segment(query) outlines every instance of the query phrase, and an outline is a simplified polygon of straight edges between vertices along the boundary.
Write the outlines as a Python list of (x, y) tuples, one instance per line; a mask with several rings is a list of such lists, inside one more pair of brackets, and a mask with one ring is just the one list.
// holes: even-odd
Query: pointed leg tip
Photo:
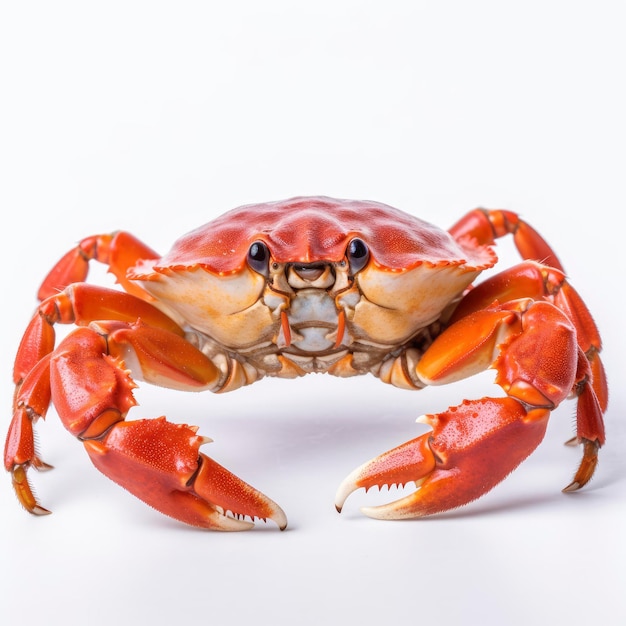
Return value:
[(561, 491), (564, 493), (572, 493), (579, 490), (583, 485), (582, 485), (577, 481), (575, 480), (572, 482)]
[(35, 505), (29, 512), (35, 515), (40, 516), (50, 515), (52, 512), (49, 510), (39, 505)]
[(32, 467), (34, 467), (37, 471), (42, 472), (50, 471), (50, 470), (54, 469), (54, 466), (40, 460), (39, 460), (32, 462)]
[(597, 439), (591, 440), (583, 437), (579, 440), (583, 445), (583, 457), (572, 481), (568, 486), (563, 489), (563, 493), (572, 493), (584, 487), (591, 479), (594, 473), (598, 463), (598, 453), (601, 444)]
[(27, 477), (28, 465), (18, 465), (12, 469), (12, 482), (15, 493), (20, 503), (27, 512), (39, 516), (48, 515), (52, 512), (39, 504), (34, 494)]

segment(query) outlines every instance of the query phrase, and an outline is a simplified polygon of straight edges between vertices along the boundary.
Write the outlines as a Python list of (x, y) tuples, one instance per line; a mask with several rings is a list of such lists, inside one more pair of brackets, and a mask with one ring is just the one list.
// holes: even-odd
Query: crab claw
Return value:
[(168, 422), (163, 418), (115, 423), (103, 438), (84, 441), (84, 445), (94, 465), (108, 477), (160, 512), (191, 525), (214, 530), (234, 531), (251, 529), (255, 524), (242, 518), (273, 520), (282, 531), (287, 525), (286, 515), (278, 505), (207, 456), (198, 452), (200, 445), (211, 440), (196, 435), (197, 428)]
[(535, 409), (527, 412), (521, 403), (512, 398), (485, 398), (467, 402), (439, 414), (425, 416), (418, 420), (431, 425), (433, 431), (401, 445), (375, 458), (353, 471), (342, 483), (337, 491), (335, 506), (340, 513), (348, 496), (358, 489), (395, 484), (402, 485), (414, 481), (417, 489), (408, 496), (385, 505), (361, 508), (364, 514), (377, 519), (404, 519), (420, 517), (449, 510), (466, 504), (480, 497), (500, 482), (539, 445), (545, 433), (549, 412), (544, 409)]

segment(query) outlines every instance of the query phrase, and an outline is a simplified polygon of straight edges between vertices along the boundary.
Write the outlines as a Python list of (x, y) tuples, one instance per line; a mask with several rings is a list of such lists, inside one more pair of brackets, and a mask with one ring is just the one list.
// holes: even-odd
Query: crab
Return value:
[[(64, 427), (81, 442), (92, 462), (101, 472), (159, 511), (189, 525), (218, 530), (245, 530), (268, 518), (284, 530), (288, 519), (276, 503), (199, 450), (209, 439), (198, 434), (198, 428), (160, 418), (125, 420), (136, 403), (132, 392), (139, 380), (177, 390), (227, 392), (269, 376), (291, 379), (315, 372), (344, 377), (369, 374), (399, 388), (414, 390), (452, 382), (492, 367), (503, 395), (476, 399), (420, 418), (431, 430), (361, 465), (340, 484), (335, 501), (338, 512), (355, 489), (415, 482), (416, 490), (391, 503), (363, 508), (365, 514), (378, 519), (418, 518), (463, 506), (485, 494), (517, 467), (542, 441), (551, 411), (569, 396), (577, 401), (575, 442), (582, 445), (582, 460), (566, 492), (578, 490), (592, 478), (604, 437), (603, 418), (609, 399), (598, 330), (585, 304), (567, 280), (555, 252), (531, 226), (511, 211), (474, 209), (446, 231), (379, 202), (303, 197), (237, 208), (180, 238), (163, 258), (126, 231), (85, 237), (52, 268), (38, 292), (40, 303), (19, 346), (15, 363), (13, 417), (6, 440), (5, 465), (20, 503), (32, 514), (49, 514), (35, 497), (26, 472), (49, 469), (34, 446), (34, 424), (53, 405)], [(495, 240), (511, 233), (523, 261), (476, 284), (478, 275), (496, 264)], [(106, 289), (86, 282), (90, 260), (105, 264), (120, 286)], [(77, 326), (57, 344), (54, 325), (58, 323)]]

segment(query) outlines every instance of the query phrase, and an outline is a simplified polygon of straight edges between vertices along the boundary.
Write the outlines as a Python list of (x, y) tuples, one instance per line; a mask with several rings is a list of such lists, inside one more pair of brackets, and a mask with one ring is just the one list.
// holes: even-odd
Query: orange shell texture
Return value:
[(496, 260), (494, 252), (487, 246), (478, 246), (468, 242), (458, 242), (446, 232), (424, 221), (386, 205), (372, 201), (342, 200), (325, 197), (297, 197), (287, 200), (243, 206), (232, 210), (203, 226), (181, 237), (164, 257), (157, 261), (138, 265), (132, 273), (134, 278), (149, 279), (152, 272), (160, 273), (200, 267), (215, 274), (223, 275), (237, 273), (245, 265), (248, 251), (253, 242), (262, 241), (268, 246), (273, 261), (280, 263), (338, 262), (345, 258), (346, 249), (351, 239), (359, 237), (369, 246), (371, 258), (378, 268), (388, 271), (404, 271), (425, 263), (432, 266), (451, 265), (466, 265), (466, 270), (481, 269), (492, 266)]

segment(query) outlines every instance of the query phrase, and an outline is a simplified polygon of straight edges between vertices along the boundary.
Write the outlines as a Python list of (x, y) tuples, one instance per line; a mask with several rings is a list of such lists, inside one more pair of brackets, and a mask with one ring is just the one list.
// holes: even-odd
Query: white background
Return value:
[[(141, 387), (135, 417), (166, 414), (173, 420), (197, 424), (216, 441), (205, 450), (283, 505), (291, 526), (281, 534), (271, 524), (251, 532), (225, 535), (188, 529), (148, 509), (98, 473), (52, 413), (38, 428), (41, 455), (57, 469), (33, 478), (40, 500), (55, 513), (45, 518), (32, 518), (18, 507), (7, 475), (0, 485), (0, 615), (6, 624), (353, 624), (357, 623), (490, 624), (625, 624), (626, 496), (623, 292), (626, 141), (624, 76), (626, 24), (621, 2), (291, 2), (5, 2), (0, 13), (0, 204), (2, 208), (3, 326), (0, 376), (5, 427), (10, 421), (12, 356), (35, 304), (36, 287), (50, 265), (82, 236), (124, 228), (164, 253), (177, 236), (239, 204), (312, 194), (371, 199), (391, 204), (446, 228), (476, 205), (520, 211), (557, 248), (573, 282), (589, 304), (603, 333), (612, 398), (607, 417), (608, 438), (595, 479), (573, 496), (560, 494), (578, 463), (579, 451), (562, 446), (574, 428), (571, 402), (555, 411), (544, 444), (506, 482), (474, 505), (429, 520), (381, 523), (360, 516), (359, 505), (378, 501), (376, 494), (353, 494), (340, 516), (333, 509), (334, 488), (356, 465), (418, 433), (415, 417), (496, 390), (492, 372), (454, 386), (412, 394), (387, 387), (372, 378), (343, 381), (320, 376), (297, 381), (267, 381), (226, 396), (188, 395)], [(508, 241), (498, 245), (504, 265), (515, 261)]]

